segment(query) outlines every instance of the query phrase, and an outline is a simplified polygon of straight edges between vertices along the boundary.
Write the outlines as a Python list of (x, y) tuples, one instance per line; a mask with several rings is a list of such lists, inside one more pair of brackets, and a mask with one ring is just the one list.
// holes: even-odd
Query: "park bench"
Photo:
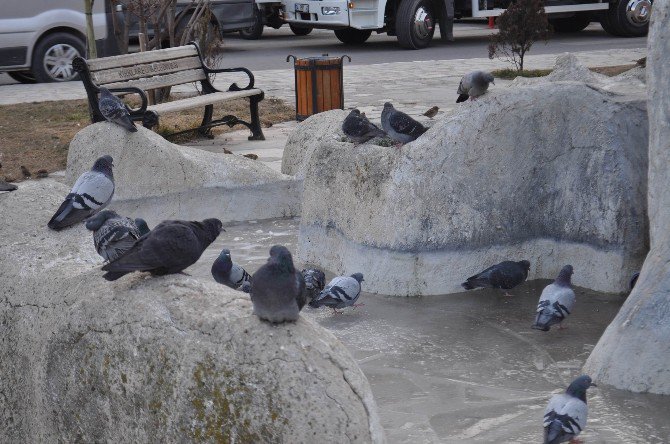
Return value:
[[(264, 97), (264, 92), (260, 89), (254, 88), (254, 77), (250, 70), (242, 67), (218, 69), (209, 68), (204, 61), (198, 45), (193, 42), (185, 46), (88, 60), (77, 56), (73, 62), (73, 67), (80, 75), (88, 96), (92, 122), (105, 121), (98, 108), (99, 87), (105, 87), (112, 92), (123, 93), (135, 93), (140, 96), (142, 103), (138, 109), (129, 108), (131, 119), (142, 122), (144, 126), (150, 129), (158, 125), (159, 118), (165, 114), (192, 108), (204, 107), (204, 116), (200, 126), (189, 131), (197, 131), (203, 135), (207, 135), (213, 126), (242, 124), (248, 127), (252, 134), (248, 140), (264, 140), (258, 112), (258, 104)], [(201, 82), (200, 95), (158, 104), (149, 104), (147, 92), (151, 90), (195, 82)], [(251, 122), (247, 122), (229, 114), (213, 121), (213, 105), (239, 98), (249, 98)], [(216, 90), (210, 81), (209, 74), (244, 72), (250, 80), (243, 89), (234, 83), (225, 91)]]

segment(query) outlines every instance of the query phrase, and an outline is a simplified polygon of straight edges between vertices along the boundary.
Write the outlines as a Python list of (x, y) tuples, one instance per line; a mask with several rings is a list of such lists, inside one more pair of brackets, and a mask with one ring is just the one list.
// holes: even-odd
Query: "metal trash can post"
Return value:
[(296, 120), (301, 121), (316, 113), (336, 109), (344, 109), (343, 80), (343, 62), (346, 57), (351, 63), (351, 58), (346, 55), (339, 57), (329, 57), (327, 53), (319, 57), (298, 58), (292, 55), (286, 56), (287, 63), (292, 57), (294, 62), (296, 109)]

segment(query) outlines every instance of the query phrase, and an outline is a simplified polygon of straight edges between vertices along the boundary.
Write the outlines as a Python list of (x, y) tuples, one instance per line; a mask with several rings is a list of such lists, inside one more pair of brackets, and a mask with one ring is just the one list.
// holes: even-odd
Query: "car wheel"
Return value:
[(40, 40), (34, 49), (32, 61), (31, 72), (37, 82), (61, 82), (75, 80), (79, 78), (77, 72), (73, 69), (72, 64), (74, 57), (85, 55), (85, 44), (81, 39), (71, 34), (65, 33), (55, 33), (47, 36)]
[(239, 34), (243, 39), (248, 40), (257, 40), (262, 36), (264, 28), (263, 19), (261, 12), (256, 6), (254, 16), (254, 25), (251, 27), (244, 30), (240, 30)]
[(572, 33), (579, 32), (583, 30), (590, 24), (591, 20), (590, 14), (576, 14), (572, 17), (567, 17), (561, 18), (549, 19), (549, 22), (552, 26), (555, 32), (560, 33)]
[(28, 71), (15, 71), (6, 73), (13, 79), (21, 83), (28, 84), (32, 84), (36, 83), (36, 80), (32, 73)]
[(291, 30), (295, 35), (300, 36), (304, 36), (309, 34), (312, 32), (313, 28), (309, 27), (300, 27), (289, 24), (289, 26)]
[(353, 28), (345, 28), (341, 29), (338, 29), (334, 31), (336, 37), (343, 43), (350, 45), (358, 45), (362, 44), (366, 42), (370, 36), (372, 32), (371, 30), (360, 30)]
[(647, 35), (652, 5), (651, 0), (618, 0), (610, 4), (609, 9), (604, 12), (606, 19), (600, 21), (604, 29), (614, 35), (629, 37), (639, 37)]
[(396, 34), (400, 45), (405, 48), (410, 49), (421, 49), (427, 47), (432, 40), (435, 29), (435, 14), (432, 8), (432, 3), (428, 0), (402, 0), (397, 13), (396, 24)]

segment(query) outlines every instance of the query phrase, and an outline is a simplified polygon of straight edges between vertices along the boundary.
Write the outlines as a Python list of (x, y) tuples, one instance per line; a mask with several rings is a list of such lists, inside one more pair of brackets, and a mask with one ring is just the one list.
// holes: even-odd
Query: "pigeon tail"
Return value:
[(125, 275), (131, 273), (129, 272), (123, 271), (117, 272), (109, 271), (103, 275), (103, 278), (107, 280), (108, 281), (113, 281), (117, 280)]
[(462, 283), (461, 286), (466, 290), (472, 290), (476, 288), (469, 280), (467, 281)]
[(554, 420), (546, 427), (545, 432), (545, 437), (544, 444), (558, 444), (562, 442), (566, 441), (562, 424), (560, 420)]
[(137, 132), (138, 130), (133, 121), (128, 117), (126, 118), (122, 118), (115, 120), (115, 122), (126, 129), (131, 132)]
[(90, 215), (91, 211), (89, 210), (77, 209), (72, 205), (72, 201), (68, 199), (69, 200), (64, 201), (48, 223), (48, 227), (57, 231), (82, 221)]
[(460, 94), (457, 99), (456, 103), (460, 103), (465, 101), (468, 100), (469, 96), (468, 94)]

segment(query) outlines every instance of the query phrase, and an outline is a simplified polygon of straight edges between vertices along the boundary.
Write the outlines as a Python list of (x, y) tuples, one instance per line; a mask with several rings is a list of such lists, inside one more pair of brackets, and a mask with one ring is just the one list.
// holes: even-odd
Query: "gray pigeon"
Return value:
[(17, 189), (18, 188), (16, 185), (0, 180), (0, 191), (13, 191)]
[(285, 246), (275, 245), (270, 250), (270, 257), (266, 263), (257, 270), (252, 277), (250, 297), (253, 304), (253, 311), (255, 315), (264, 320), (274, 323), (290, 322), (298, 320), (300, 310), (304, 307), (306, 300), (305, 282), (302, 274), (295, 269), (291, 254)]
[(368, 120), (358, 109), (353, 109), (342, 123), (342, 130), (349, 139), (355, 143), (364, 143), (376, 137), (385, 137), (386, 133)]
[(162, 222), (146, 235), (142, 237), (123, 255), (102, 267), (102, 270), (107, 272), (103, 277), (110, 281), (118, 279), (126, 274), (136, 271), (149, 272), (155, 275), (162, 275), (178, 273), (197, 262), (203, 252), (217, 237), (222, 230), (221, 220), (212, 218), (201, 221), (192, 221), (170, 220)]
[(85, 225), (87, 229), (93, 231), (94, 244), (97, 252), (101, 256), (107, 261), (113, 261), (128, 251), (141, 236), (140, 232), (134, 221), (126, 217), (119, 216), (116, 212), (109, 210), (104, 210), (87, 220)]
[(383, 109), (381, 117), (382, 127), (392, 139), (402, 143), (407, 143), (417, 139), (428, 130), (423, 125), (404, 113), (395, 109), (391, 103), (386, 102)]
[(104, 209), (110, 202), (114, 193), (115, 186), (112, 169), (114, 164), (111, 156), (106, 155), (97, 159), (91, 170), (84, 173), (78, 178), (70, 192), (49, 222), (48, 227), (55, 230), (59, 230), (82, 221)]
[(564, 394), (558, 394), (553, 396), (550, 400), (544, 412), (543, 427), (544, 425), (544, 444), (557, 444), (573, 440), (581, 433), (587, 424), (588, 410), (586, 395), (587, 389), (593, 386), (597, 386), (588, 375), (582, 375), (573, 381), (569, 386)]
[(457, 103), (465, 102), (469, 98), (473, 100), (478, 97), (486, 93), (490, 83), (496, 84), (495, 83), (493, 75), (487, 72), (481, 71), (474, 71), (467, 74), (461, 79), (457, 92), (459, 95), (457, 99)]
[(140, 235), (140, 236), (144, 236), (146, 234), (150, 232), (150, 230), (145, 220), (141, 218), (135, 218), (134, 222), (139, 231)]
[(133, 121), (131, 120), (129, 112), (123, 101), (114, 95), (106, 88), (100, 87), (99, 109), (103, 117), (108, 121), (119, 125), (132, 132), (137, 132), (137, 129)]
[(344, 307), (363, 305), (361, 304), (356, 304), (361, 292), (361, 283), (364, 279), (362, 273), (356, 273), (349, 276), (340, 276), (333, 278), (317, 297), (310, 302), (310, 307), (314, 308), (318, 308), (322, 306), (326, 306), (332, 308), (335, 313), (340, 313), (336, 310)]
[[(505, 261), (490, 267), (479, 273), (468, 278), (465, 282), (461, 284), (464, 289), (469, 290), (477, 288), (492, 288), (509, 290), (523, 283), (527, 278), (530, 266), (530, 261), (523, 260), (518, 262), (510, 261)], [(506, 291), (505, 295), (510, 296)]]
[(311, 300), (315, 299), (318, 294), (324, 289), (325, 285), (325, 276), (324, 272), (318, 269), (314, 268), (308, 269), (302, 269), (302, 274), (305, 281), (306, 289), (307, 293), (307, 297)]
[(573, 310), (576, 300), (575, 292), (571, 287), (571, 277), (574, 268), (570, 265), (565, 265), (553, 283), (544, 288), (541, 294), (537, 308), (537, 313), (535, 321), (531, 328), (549, 332), (551, 325), (559, 324), (559, 329), (565, 328), (561, 324), (565, 319)]
[(243, 267), (233, 262), (230, 254), (230, 250), (224, 248), (211, 267), (211, 273), (217, 283), (225, 285), (231, 288), (249, 293), (251, 285), (250, 286), (251, 277)]

